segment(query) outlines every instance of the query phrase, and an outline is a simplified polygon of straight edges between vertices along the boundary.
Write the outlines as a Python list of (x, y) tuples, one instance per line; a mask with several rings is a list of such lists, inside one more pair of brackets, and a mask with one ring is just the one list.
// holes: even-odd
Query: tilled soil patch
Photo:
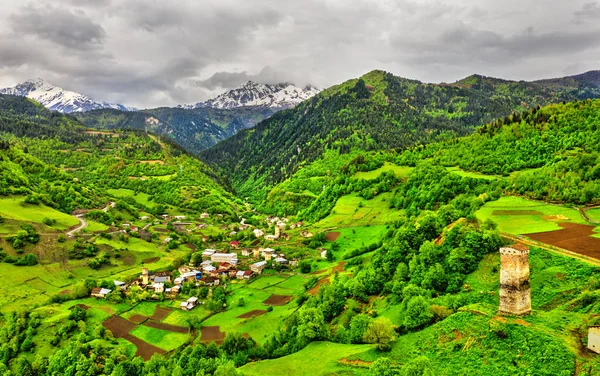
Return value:
[(329, 241), (336, 241), (339, 237), (341, 233), (339, 232), (327, 232), (326, 235), (326, 240)]
[(152, 320), (148, 320), (142, 325), (158, 329), (179, 333), (183, 333), (186, 334), (189, 332), (188, 328), (180, 326), (172, 325), (159, 322)]
[(162, 321), (164, 319), (170, 314), (172, 310), (171, 308), (167, 308), (161, 307), (157, 305), (154, 313), (151, 317), (151, 319), (158, 321)]
[(308, 290), (307, 291), (308, 294), (313, 295), (317, 295), (318, 292), (321, 286), (325, 284), (329, 284), (329, 277), (327, 277), (319, 280), (315, 286)]
[(286, 304), (291, 301), (292, 297), (291, 296), (281, 295), (276, 295), (274, 294), (264, 301), (263, 300), (263, 304), (274, 306), (281, 306)]
[(524, 235), (530, 238), (548, 244), (552, 245), (577, 253), (600, 260), (600, 239), (590, 236), (595, 234), (594, 230), (594, 226), (564, 222), (558, 224), (563, 229), (554, 231), (526, 234)]
[(266, 313), (268, 311), (264, 310), (253, 310), (251, 311), (250, 311), (241, 315), (237, 316), (237, 318), (250, 318), (254, 317), (259, 316)]
[(137, 324), (139, 324), (149, 319), (150, 318), (139, 314), (133, 314), (129, 319), (129, 321), (131, 321)]
[(205, 326), (201, 327), (201, 341), (207, 342), (211, 342), (213, 341), (217, 343), (222, 343), (225, 337), (225, 333), (221, 332), (219, 326)]
[(105, 328), (110, 330), (115, 338), (122, 338), (124, 337), (137, 326), (136, 324), (119, 316), (111, 316), (102, 323)]
[(122, 337), (136, 346), (137, 350), (135, 355), (140, 357), (146, 361), (147, 361), (156, 353), (165, 355), (166, 351), (148, 343), (148, 342), (142, 340), (130, 334), (126, 334), (126, 335)]
[(154, 263), (160, 260), (160, 257), (152, 257), (154, 258), (150, 258), (142, 260), (142, 263), (145, 264)]

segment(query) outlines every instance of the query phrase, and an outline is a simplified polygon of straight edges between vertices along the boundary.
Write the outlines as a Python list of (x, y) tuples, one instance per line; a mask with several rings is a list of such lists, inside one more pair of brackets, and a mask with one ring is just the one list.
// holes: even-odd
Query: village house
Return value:
[(180, 293), (181, 287), (181, 285), (176, 285), (171, 288), (171, 295), (175, 295), (179, 293)]
[(256, 238), (259, 238), (263, 236), (264, 234), (264, 232), (262, 230), (258, 229), (254, 229), (253, 232)]
[(282, 221), (278, 221), (280, 222), (277, 222), (276, 226), (283, 229), (286, 227), (286, 223)]
[(250, 270), (243, 271), (241, 270), (239, 272), (238, 270), (235, 276), (237, 280), (248, 280), (253, 276), (253, 272)]
[(210, 214), (209, 214), (205, 212), (201, 214), (200, 217), (202, 219), (206, 219), (210, 217)]
[(174, 239), (170, 237), (168, 237), (164, 239), (163, 243), (167, 244), (168, 243)]
[(588, 328), (588, 341), (587, 348), (596, 353), (600, 354), (600, 326), (592, 326)]
[(113, 282), (115, 286), (121, 290), (125, 290), (127, 287), (126, 283), (125, 282), (117, 281), (119, 280), (114, 280)]
[(207, 286), (217, 286), (220, 284), (220, 280), (216, 277), (206, 276), (204, 278), (203, 276), (200, 280), (201, 283)]
[(232, 268), (233, 266), (233, 265), (227, 262), (222, 262), (220, 263), (219, 264), (219, 268), (223, 268), (228, 270)]
[(251, 271), (257, 274), (262, 274), (262, 272), (265, 268), (267, 266), (267, 262), (265, 261), (261, 261), (250, 265), (250, 267)]
[(207, 225), (205, 224), (199, 224), (195, 227), (198, 229), (203, 229), (207, 227)]
[(235, 278), (238, 271), (237, 269), (229, 269), (228, 272), (228, 277), (231, 278)]
[(171, 272), (169, 271), (165, 271), (161, 272), (156, 272), (154, 275), (154, 281), (157, 282), (157, 279), (158, 278), (162, 278), (158, 282), (171, 282)]
[(320, 254), (321, 258), (326, 259), (327, 257), (327, 252), (329, 251), (325, 250), (322, 250)]
[(211, 261), (214, 262), (227, 262), (231, 264), (237, 264), (238, 260), (237, 259), (237, 254), (235, 253), (215, 253), (211, 255)]
[(124, 223), (120, 226), (125, 227), (129, 227), (132, 225), (129, 223)]
[(112, 290), (104, 288), (93, 288), (91, 292), (91, 296), (94, 297), (101, 298), (105, 299), (108, 294), (112, 292)]
[(180, 305), (180, 308), (185, 311), (189, 311), (191, 310), (198, 305), (198, 298), (196, 297), (190, 297), (186, 302), (182, 302)]
[(299, 234), (303, 237), (306, 238), (311, 238), (313, 237), (313, 233), (307, 231), (303, 231)]
[(136, 226), (132, 226), (130, 229), (131, 232), (138, 232), (139, 230), (140, 229)]
[(203, 266), (203, 268), (202, 268), (205, 273), (213, 273), (217, 270), (216, 269), (214, 266), (210, 265), (205, 265), (207, 266)]
[(213, 249), (205, 249), (205, 250), (202, 254), (202, 258), (205, 259), (210, 259), (212, 255), (216, 253), (217, 251)]
[(246, 248), (242, 249), (242, 253), (241, 251), (242, 256), (247, 256), (245, 257), (251, 256), (253, 252), (252, 251), (252, 250), (248, 248)]
[(232, 241), (229, 244), (230, 247), (236, 249), (240, 247), (240, 242), (236, 240)]
[(164, 283), (159, 283), (155, 282), (152, 286), (153, 291), (156, 293), (163, 293), (165, 290)]
[(179, 215), (172, 217), (176, 220), (182, 220), (186, 218), (186, 216), (182, 215)]
[(150, 217), (146, 215), (143, 216), (142, 217), (141, 215), (140, 220), (145, 221), (149, 219)]
[(264, 238), (266, 240), (273, 241), (277, 239), (277, 236), (272, 234), (267, 234), (269, 235), (265, 235)]
[(299, 261), (297, 260), (291, 260), (290, 262), (289, 260), (289, 265), (295, 267), (297, 267), (299, 263)]
[(157, 283), (161, 283), (163, 284), (169, 282), (169, 277), (164, 276), (162, 277), (155, 277), (153, 281), (154, 281), (155, 285)]
[(275, 258), (274, 261), (280, 265), (287, 265), (288, 263), (288, 262), (285, 258), (281, 257), (277, 257), (279, 258)]
[(275, 250), (271, 248), (265, 248), (261, 250), (261, 253), (262, 257), (266, 257), (268, 255), (272, 256), (275, 252)]

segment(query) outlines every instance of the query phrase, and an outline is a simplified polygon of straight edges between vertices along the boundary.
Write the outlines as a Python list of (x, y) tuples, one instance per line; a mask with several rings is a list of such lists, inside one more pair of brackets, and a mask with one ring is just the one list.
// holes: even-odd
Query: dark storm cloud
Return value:
[(311, 84), (323, 88), (363, 74), (373, 69), (383, 69), (399, 75), (431, 82), (452, 81), (474, 73), (513, 79), (536, 79), (600, 68), (600, 23), (600, 5), (589, 0), (558, 1), (495, 0), (276, 0), (179, 0), (172, 2), (161, 0), (64, 0), (53, 2), (33, 0), (27, 1), (0, 2), (0, 86), (8, 86), (31, 77), (42, 77), (63, 87), (89, 95), (98, 100), (115, 101), (139, 107), (193, 103), (206, 99), (249, 80), (268, 82), (288, 81), (300, 85)]
[(100, 25), (95, 23), (80, 10), (69, 10), (61, 7), (43, 6), (29, 6), (22, 9), (11, 17), (12, 25), (13, 29), (16, 33), (35, 36), (39, 38), (53, 42), (66, 47), (77, 49), (84, 49), (97, 46), (103, 42), (106, 33)]

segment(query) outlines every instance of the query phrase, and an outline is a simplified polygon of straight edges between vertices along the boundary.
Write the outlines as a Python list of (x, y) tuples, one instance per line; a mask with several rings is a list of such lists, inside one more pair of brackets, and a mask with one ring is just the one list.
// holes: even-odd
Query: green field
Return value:
[(587, 216), (593, 221), (600, 222), (600, 208), (593, 208), (586, 211)]
[(383, 225), (398, 219), (402, 216), (403, 211), (389, 208), (389, 201), (392, 197), (392, 193), (387, 192), (378, 195), (370, 200), (366, 200), (355, 194), (345, 195), (339, 198), (330, 214), (319, 222), (314, 226), (321, 229), (329, 229), (341, 227), (351, 227), (362, 226)]
[(245, 376), (258, 375), (286, 375), (290, 376), (311, 375), (317, 376), (322, 375), (367, 375), (368, 368), (340, 364), (340, 360), (350, 357), (358, 353), (367, 351), (373, 347), (369, 345), (348, 345), (326, 342), (313, 342), (301, 351), (281, 358), (250, 363), (239, 369)]
[(340, 235), (336, 242), (340, 245), (338, 253), (342, 255), (346, 253), (362, 247), (368, 246), (381, 240), (385, 235), (387, 231), (387, 225), (376, 225), (374, 226), (350, 227), (339, 229)]
[(576, 209), (526, 199), (514, 196), (505, 196), (496, 201), (492, 201), (487, 203), (475, 213), (478, 219), (483, 221), (489, 219), (497, 223), (500, 231), (515, 234), (524, 234), (558, 230), (562, 228), (557, 223), (564, 222), (569, 222), (583, 224), (587, 223)]
[(155, 206), (154, 202), (149, 200), (150, 196), (148, 194), (140, 192), (136, 194), (133, 190), (127, 189), (108, 189), (106, 192), (118, 198), (128, 197), (132, 197), (136, 202), (146, 207), (151, 208)]
[(181, 346), (187, 342), (190, 337), (188, 334), (179, 333), (153, 328), (143, 325), (139, 325), (129, 333), (130, 334), (145, 341), (166, 351), (171, 351)]
[(89, 220), (87, 221), (88, 225), (85, 229), (84, 231), (89, 232), (99, 232), (107, 230), (109, 228), (107, 225), (97, 222)]
[(465, 171), (456, 166), (454, 167), (446, 167), (446, 170), (454, 174), (464, 177), (472, 178), (476, 179), (493, 180), (500, 178), (500, 176), (488, 175), (472, 172)]
[(356, 172), (353, 177), (360, 179), (370, 180), (379, 177), (383, 173), (389, 171), (393, 171), (396, 176), (401, 177), (405, 177), (415, 168), (407, 166), (399, 166), (393, 163), (388, 162), (384, 162), (383, 166), (377, 169), (370, 171), (365, 172), (363, 171)]
[(10, 197), (6, 198), (0, 198), (0, 215), (5, 218), (12, 219), (20, 221), (42, 223), (45, 218), (56, 220), (56, 224), (50, 227), (62, 230), (78, 224), (79, 222), (76, 218), (68, 214), (63, 213), (42, 204), (34, 205), (22, 204), (24, 199), (21, 197)]

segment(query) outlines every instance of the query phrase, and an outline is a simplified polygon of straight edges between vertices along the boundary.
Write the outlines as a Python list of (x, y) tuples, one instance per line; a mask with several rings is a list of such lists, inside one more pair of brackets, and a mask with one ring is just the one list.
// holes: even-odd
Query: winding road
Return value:
[[(84, 214), (79, 214), (74, 216), (80, 223), (80, 225), (74, 229), (66, 233), (67, 237), (73, 237), (74, 235), (82, 230), (88, 226), (88, 222), (85, 219)], [(110, 202), (107, 206), (102, 209), (102, 211), (107, 212), (110, 208), (114, 208), (117, 204), (114, 202)]]

